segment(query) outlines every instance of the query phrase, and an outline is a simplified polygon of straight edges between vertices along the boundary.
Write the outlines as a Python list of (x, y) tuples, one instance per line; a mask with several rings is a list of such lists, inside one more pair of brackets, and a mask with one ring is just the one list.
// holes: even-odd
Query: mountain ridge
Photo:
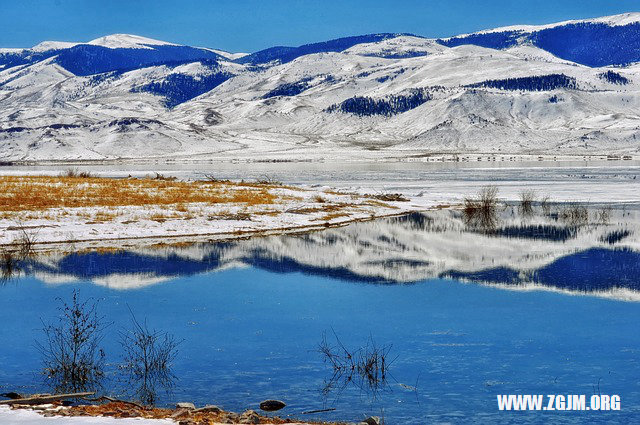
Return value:
[(83, 43), (43, 42), (30, 49), (0, 49), (0, 161), (82, 160), (152, 158), (253, 159), (408, 158), (440, 153), (455, 155), (486, 153), (491, 154), (638, 155), (640, 146), (640, 13), (592, 19), (514, 30), (514, 26), (437, 40), (404, 33), (385, 33), (348, 37), (294, 47), (275, 47), (243, 56), (208, 48), (186, 46), (127, 34), (114, 34)]

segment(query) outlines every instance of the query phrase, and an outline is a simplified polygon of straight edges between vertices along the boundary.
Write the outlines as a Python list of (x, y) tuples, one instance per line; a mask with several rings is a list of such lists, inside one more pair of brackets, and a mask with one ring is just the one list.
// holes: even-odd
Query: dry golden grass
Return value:
[(117, 217), (118, 215), (117, 213), (113, 212), (100, 211), (95, 214), (92, 217), (94, 221), (99, 222), (110, 221)]
[(39, 211), (54, 208), (105, 207), (163, 205), (178, 205), (180, 210), (186, 210), (183, 204), (194, 203), (216, 204), (221, 203), (243, 203), (249, 205), (272, 204), (278, 200), (280, 196), (270, 193), (267, 187), (226, 182), (211, 182), (203, 181), (187, 182), (150, 179), (116, 179), (92, 177), (46, 176), (0, 176), (0, 213), (32, 211)]
[(398, 207), (394, 206), (391, 205), (384, 202), (373, 199), (371, 199), (366, 201), (362, 204), (379, 207), (394, 209), (398, 209)]
[(350, 216), (350, 214), (345, 212), (333, 212), (326, 214), (324, 216), (311, 220), (314, 221), (330, 221), (337, 218), (348, 217)]

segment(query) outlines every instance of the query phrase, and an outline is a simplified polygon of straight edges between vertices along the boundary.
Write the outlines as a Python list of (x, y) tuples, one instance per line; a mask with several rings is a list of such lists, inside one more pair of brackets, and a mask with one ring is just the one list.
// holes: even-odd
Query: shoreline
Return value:
[(69, 159), (39, 160), (0, 160), (0, 171), (5, 167), (20, 166), (36, 167), (41, 166), (89, 166), (112, 165), (148, 165), (161, 164), (165, 165), (216, 164), (228, 163), (235, 164), (266, 164), (271, 163), (312, 164), (351, 163), (355, 164), (364, 163), (441, 162), (449, 163), (500, 162), (555, 162), (559, 163), (568, 162), (617, 161), (625, 163), (629, 161), (640, 161), (640, 154), (626, 153), (609, 154), (605, 153), (576, 154), (520, 153), (497, 153), (493, 152), (465, 153), (413, 153), (396, 151), (384, 156), (368, 156), (358, 159), (348, 156), (341, 156), (331, 157), (323, 156), (295, 159), (275, 157), (262, 159), (255, 157), (236, 157), (232, 158), (216, 156), (206, 158), (174, 156), (170, 157), (142, 158)]
[[(32, 253), (68, 252), (70, 247), (76, 252), (99, 249), (110, 250), (115, 250), (131, 248), (175, 246), (194, 243), (221, 242), (282, 235), (301, 235), (321, 231), (326, 229), (343, 227), (355, 223), (373, 221), (378, 219), (395, 217), (418, 211), (431, 211), (454, 206), (445, 206), (437, 206), (429, 209), (413, 210), (403, 210), (402, 212), (351, 219), (322, 224), (314, 224), (292, 227), (274, 228), (262, 230), (251, 230), (215, 233), (196, 233), (177, 235), (173, 234), (103, 239), (69, 240), (65, 241), (38, 241), (34, 244)], [(18, 246), (14, 243), (0, 244), (0, 248)]]
[(178, 403), (175, 408), (161, 408), (150, 406), (143, 406), (133, 402), (118, 400), (113, 400), (100, 404), (82, 404), (71, 406), (66, 406), (60, 401), (56, 402), (28, 405), (15, 400), (16, 404), (6, 404), (0, 407), (0, 420), (8, 420), (28, 424), (44, 421), (48, 422), (60, 420), (59, 424), (74, 423), (83, 424), (88, 423), (87, 419), (91, 418), (91, 424), (110, 425), (126, 425), (141, 424), (156, 425), (169, 424), (192, 425), (200, 424), (215, 425), (248, 424), (331, 425), (347, 425), (347, 422), (306, 421), (291, 417), (295, 414), (288, 414), (285, 418), (277, 415), (268, 416), (251, 409), (248, 409), (241, 413), (226, 411), (214, 405), (208, 405), (198, 408), (191, 403)]
[(269, 235), (303, 233), (422, 210), (449, 207), (449, 204), (419, 203), (397, 194), (360, 194), (322, 189), (294, 187), (271, 182), (252, 183), (225, 181), (181, 181), (174, 178), (124, 178), (49, 176), (3, 176), (0, 181), (4, 194), (0, 196), (0, 247), (17, 252), (26, 247), (31, 251), (123, 248), (129, 246), (176, 244), (188, 242), (219, 241)]

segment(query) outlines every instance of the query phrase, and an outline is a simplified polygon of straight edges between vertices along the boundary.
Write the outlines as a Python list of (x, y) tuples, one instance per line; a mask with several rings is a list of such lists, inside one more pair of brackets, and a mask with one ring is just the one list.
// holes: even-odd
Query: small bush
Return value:
[(476, 198), (465, 198), (463, 211), (465, 222), (469, 225), (485, 228), (494, 228), (497, 224), (497, 198), (498, 188), (495, 186), (487, 186), (480, 189)]
[(378, 347), (371, 337), (365, 346), (350, 352), (342, 343), (334, 332), (336, 344), (332, 346), (328, 342), (325, 333), (318, 349), (325, 363), (329, 363), (332, 368), (332, 376), (325, 384), (322, 392), (326, 395), (339, 385), (342, 390), (350, 384), (354, 385), (362, 391), (371, 394), (375, 399), (380, 391), (387, 389), (388, 385), (387, 381), (389, 373), (389, 368), (393, 361), (388, 358), (392, 347), (388, 345)]
[(545, 195), (541, 200), (541, 206), (542, 210), (545, 215), (549, 215), (551, 212), (550, 198), (549, 195)]
[(95, 176), (94, 175), (87, 171), (80, 171), (76, 168), (69, 168), (63, 172), (61, 176), (65, 177), (74, 178), (92, 178)]
[(535, 199), (536, 195), (534, 190), (523, 190), (520, 194), (520, 203), (519, 210), (521, 215), (527, 217), (533, 215), (533, 203)]
[(104, 352), (100, 347), (106, 325), (103, 318), (97, 314), (97, 302), (80, 301), (78, 293), (74, 291), (70, 305), (60, 299), (63, 306), (59, 308), (60, 314), (56, 323), (44, 325), (43, 330), (45, 337), (44, 343), (38, 343), (38, 347), (43, 357), (44, 371), (50, 385), (55, 392), (79, 392), (99, 389), (104, 375), (104, 364), (105, 356)]
[(155, 177), (153, 178), (154, 180), (165, 181), (176, 181), (177, 179), (177, 177), (173, 176), (166, 176), (161, 174), (157, 172), (155, 172)]
[(576, 204), (571, 204), (559, 212), (559, 218), (564, 221), (571, 225), (575, 226), (588, 224), (589, 220), (589, 214), (588, 210), (585, 206), (581, 206)]
[(133, 390), (135, 398), (147, 405), (155, 404), (158, 386), (168, 391), (174, 386), (176, 378), (171, 369), (172, 363), (176, 357), (178, 344), (172, 335), (166, 332), (150, 330), (146, 323), (139, 323), (131, 313), (133, 329), (126, 331), (122, 331), (120, 343), (125, 353), (124, 362), (119, 368), (128, 374), (128, 382)]
[(19, 271), (19, 267), (17, 263), (17, 260), (12, 252), (8, 251), (3, 251), (0, 255), (0, 283), (4, 284), (13, 278), (15, 274)]
[(410, 200), (403, 195), (399, 193), (383, 193), (381, 194), (367, 195), (367, 197), (378, 200), (382, 201), (391, 202), (407, 202)]
[(610, 220), (612, 208), (610, 207), (604, 207), (602, 208), (596, 212), (596, 221), (600, 224), (608, 224)]

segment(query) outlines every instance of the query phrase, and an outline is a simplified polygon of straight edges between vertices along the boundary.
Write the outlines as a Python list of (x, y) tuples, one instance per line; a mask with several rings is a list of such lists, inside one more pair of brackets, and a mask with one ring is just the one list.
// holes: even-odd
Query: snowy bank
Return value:
[(361, 195), (333, 191), (296, 188), (268, 182), (258, 183), (241, 183), (226, 181), (180, 181), (169, 179), (114, 179), (93, 177), (31, 176), (0, 176), (0, 245), (7, 245), (14, 248), (45, 249), (51, 248), (76, 249), (87, 247), (121, 247), (123, 239), (134, 244), (142, 239), (147, 243), (168, 242), (237, 238), (257, 234), (272, 234), (324, 228), (372, 218), (398, 214), (435, 205), (418, 205), (393, 194)]

